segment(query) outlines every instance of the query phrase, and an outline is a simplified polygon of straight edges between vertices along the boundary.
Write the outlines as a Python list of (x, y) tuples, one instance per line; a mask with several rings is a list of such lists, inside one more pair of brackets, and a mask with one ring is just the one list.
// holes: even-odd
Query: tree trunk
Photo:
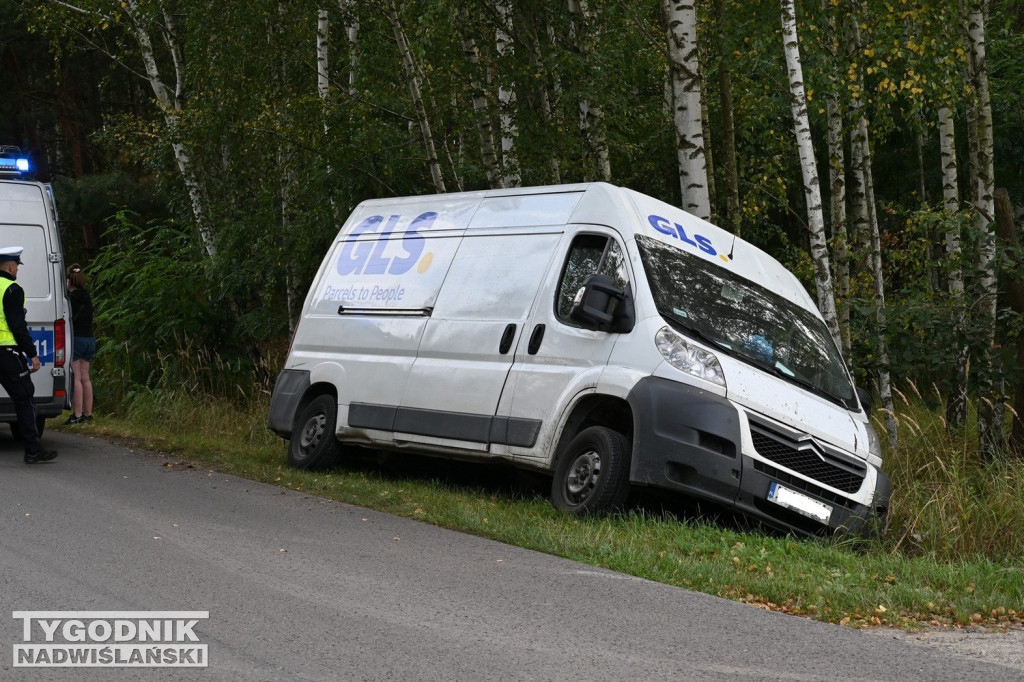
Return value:
[(474, 118), (479, 136), (481, 160), (490, 188), (504, 188), (503, 181), (495, 148), (494, 133), (491, 121), (491, 109), (481, 79), (483, 75), (479, 49), (471, 34), (471, 21), (468, 7), (464, 4), (460, 4), (457, 11), (461, 26), (461, 44), (464, 56), (469, 63), (471, 72), (470, 85)]
[(986, 61), (986, 42), (985, 27), (988, 5), (987, 0), (973, 0), (970, 9), (968, 31), (975, 97), (976, 124), (975, 165), (977, 174), (974, 180), (975, 227), (979, 237), (977, 270), (980, 302), (975, 309), (978, 315), (976, 327), (981, 330), (977, 351), (979, 396), (978, 411), (979, 452), (985, 461), (991, 461), (1005, 444), (1002, 432), (1003, 401), (999, 393), (992, 350), (995, 343), (995, 330), (998, 280), (996, 270), (996, 240), (993, 227), (994, 205), (994, 179), (992, 119)]
[[(515, 97), (514, 86), (509, 85), (499, 73), (498, 80), (499, 123), (501, 130), (501, 157), (502, 182), (504, 187), (520, 187), (521, 181), (516, 146), (519, 131), (514, 121)], [(512, 57), (514, 51), (511, 34), (512, 28), (512, 9), (510, 0), (495, 0), (495, 8), (498, 14), (499, 24), (495, 34), (496, 51), (499, 59)]]
[(841, 345), (823, 216), (819, 179), (813, 148), (799, 49), (793, 0), (781, 0), (782, 29), (790, 90), (790, 99), (807, 205), (811, 257), (814, 264), (818, 306), (837, 347)]
[(672, 84), (674, 120), (677, 144), (677, 159), (679, 170), (682, 209), (707, 221), (711, 215), (706, 161), (698, 59), (698, 46), (696, 30), (696, 14), (694, 0), (663, 0), (663, 9), (666, 17), (670, 76)]
[(388, 17), (392, 27), (404, 68), (408, 85), (415, 110), (426, 154), (426, 160), (436, 193), (446, 193), (445, 186), (429, 120), (422, 96), (422, 83), (408, 39), (401, 22), (395, 0), (389, 0), (387, 7)]
[(827, 0), (822, 0), (822, 8), (826, 13), (826, 45), (829, 56), (829, 89), (826, 96), (828, 159), (829, 157), (830, 211), (833, 249), (836, 265), (836, 301), (842, 353), (848, 364), (853, 363), (849, 300), (850, 290), (850, 273), (847, 229), (846, 170), (843, 111), (840, 96), (841, 89), (845, 88), (844, 75), (839, 67), (846, 64), (844, 45), (836, 28), (836, 18), (831, 11), (831, 3)]
[(898, 427), (892, 395), (890, 371), (890, 360), (887, 344), (887, 311), (885, 298), (884, 275), (882, 264), (879, 229), (873, 189), (873, 176), (867, 122), (862, 116), (858, 121), (859, 135), (864, 146), (863, 152), (865, 185), (871, 235), (871, 262), (874, 284), (874, 300), (876, 315), (876, 331), (878, 359), (879, 392), (884, 409), (889, 443), (891, 450), (895, 451), (898, 445)]
[(946, 256), (949, 263), (948, 281), (947, 285), (950, 297), (952, 334), (954, 339), (954, 368), (946, 408), (946, 421), (947, 431), (954, 432), (960, 430), (966, 421), (969, 348), (966, 338), (966, 326), (967, 314), (964, 297), (964, 282), (959, 224), (955, 217), (960, 209), (955, 141), (955, 127), (952, 111), (944, 106), (938, 110), (940, 153), (943, 192), (943, 205), (949, 225), (945, 236)]
[(345, 24), (349, 50), (348, 94), (353, 97), (356, 91), (357, 71), (358, 62), (356, 49), (358, 41), (359, 21), (354, 14), (355, 0), (337, 0), (341, 19)]
[(185, 78), (184, 63), (174, 32), (172, 19), (168, 14), (164, 15), (165, 26), (162, 35), (172, 59), (175, 71), (175, 86), (172, 91), (164, 81), (155, 57), (154, 47), (150, 34), (139, 13), (138, 0), (126, 0), (124, 6), (130, 21), (130, 29), (139, 46), (147, 77), (161, 111), (171, 142), (172, 151), (190, 199), (193, 213), (204, 248), (208, 256), (213, 257), (217, 254), (215, 239), (209, 223), (207, 204), (204, 190), (193, 166), (189, 152), (179, 135), (180, 119), (179, 112), (183, 111), (185, 106), (183, 88)]

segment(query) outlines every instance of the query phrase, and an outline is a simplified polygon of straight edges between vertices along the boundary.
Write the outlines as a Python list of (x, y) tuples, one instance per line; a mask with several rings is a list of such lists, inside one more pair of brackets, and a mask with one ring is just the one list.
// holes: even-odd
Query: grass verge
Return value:
[[(264, 429), (266, 404), (252, 403), (243, 410), (224, 401), (200, 399), (188, 391), (154, 390), (133, 394), (122, 417), (101, 416), (89, 425), (72, 428), (101, 436), (122, 439), (194, 465), (409, 518), (653, 580), (724, 597), (765, 608), (851, 626), (956, 627), (972, 624), (1003, 628), (1024, 626), (1024, 560), (1011, 558), (997, 561), (975, 553), (953, 561), (930, 549), (921, 533), (938, 535), (937, 530), (925, 530), (913, 504), (947, 508), (962, 497), (942, 492), (932, 476), (911, 490), (895, 511), (897, 527), (877, 542), (852, 544), (831, 540), (801, 540), (742, 529), (699, 516), (668, 513), (661, 505), (642, 502), (623, 514), (599, 518), (575, 519), (556, 511), (538, 489), (516, 484), (516, 476), (508, 469), (452, 463), (401, 455), (389, 466), (372, 457), (326, 472), (304, 472), (287, 467), (284, 443)], [(919, 474), (912, 463), (898, 476)]]

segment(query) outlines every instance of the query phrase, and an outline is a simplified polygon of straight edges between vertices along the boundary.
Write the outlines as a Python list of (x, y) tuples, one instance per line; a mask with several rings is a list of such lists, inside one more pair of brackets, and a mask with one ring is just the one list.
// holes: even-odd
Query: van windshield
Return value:
[(669, 324), (680, 332), (851, 409), (857, 408), (854, 390), (842, 359), (825, 324), (814, 314), (761, 286), (693, 255), (638, 234), (636, 240), (658, 311)]

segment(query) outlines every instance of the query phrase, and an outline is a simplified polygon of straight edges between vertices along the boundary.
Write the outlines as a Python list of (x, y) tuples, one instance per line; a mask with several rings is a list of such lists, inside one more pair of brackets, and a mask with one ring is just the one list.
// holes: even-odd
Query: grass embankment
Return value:
[(1024, 463), (982, 466), (966, 446), (971, 436), (951, 440), (920, 398), (902, 402), (900, 447), (885, 460), (895, 490), (888, 530), (880, 540), (856, 544), (839, 540), (800, 540), (752, 531), (692, 515), (677, 516), (647, 502), (616, 516), (576, 520), (554, 510), (540, 490), (510, 484), (515, 477), (510, 470), (396, 456), (399, 465), (381, 465), (373, 457), (327, 472), (304, 472), (287, 467), (284, 443), (265, 430), (266, 398), (241, 409), (225, 400), (199, 399), (184, 385), (175, 390), (141, 391), (122, 395), (117, 417), (102, 415), (90, 425), (74, 428), (95, 434), (128, 439), (144, 447), (199, 466), (406, 517), (650, 579), (776, 610), (853, 626), (892, 625), (901, 627), (982, 625), (1012, 627), (1024, 624)]

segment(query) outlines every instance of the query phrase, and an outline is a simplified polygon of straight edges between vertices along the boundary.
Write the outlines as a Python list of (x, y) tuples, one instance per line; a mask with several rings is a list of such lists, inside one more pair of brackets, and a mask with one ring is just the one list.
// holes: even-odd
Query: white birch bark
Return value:
[(694, 0), (663, 0), (663, 11), (666, 16), (669, 63), (673, 100), (673, 116), (677, 145), (677, 158), (683, 209), (696, 216), (706, 220), (711, 216), (702, 114), (701, 92), (698, 62), (698, 49), (696, 29), (696, 13)]
[(1002, 445), (1002, 421), (1003, 401), (995, 384), (992, 351), (995, 340), (995, 328), (997, 304), (996, 239), (994, 224), (995, 209), (992, 116), (986, 58), (986, 22), (988, 7), (988, 0), (973, 0), (969, 11), (968, 30), (975, 96), (976, 126), (977, 131), (974, 188), (975, 215), (974, 222), (980, 241), (978, 251), (978, 283), (982, 299), (976, 308), (983, 333), (979, 351), (979, 392), (978, 415), (979, 445), (982, 457), (988, 460), (993, 458)]
[(436, 193), (445, 193), (446, 191), (426, 108), (423, 101), (422, 92), (422, 83), (408, 39), (407, 35), (402, 25), (395, 0), (389, 0), (387, 7), (388, 18), (392, 26), (406, 76), (426, 154), (426, 159)]
[(317, 90), (321, 100), (326, 99), (329, 88), (328, 53), (329, 27), (329, 15), (327, 10), (319, 9), (317, 13), (316, 48), (317, 84)]
[[(872, 272), (876, 321), (876, 337), (879, 393), (882, 402), (889, 444), (893, 450), (898, 446), (898, 428), (892, 394), (889, 353), (887, 343), (887, 313), (878, 221), (875, 206), (869, 128), (864, 111), (864, 101), (859, 97), (854, 97), (849, 105), (854, 128), (851, 137), (852, 174), (857, 188), (854, 211), (862, 223), (860, 228), (866, 230), (870, 253), (869, 264)], [(850, 19), (850, 39), (853, 45), (861, 45), (860, 31), (856, 16)], [(856, 78), (859, 92), (864, 93), (863, 73), (858, 70)]]
[[(514, 120), (515, 97), (514, 86), (499, 75), (498, 99), (499, 107), (499, 121), (501, 132), (501, 153), (502, 182), (504, 187), (517, 187), (522, 185), (516, 148), (518, 130)], [(511, 36), (512, 24), (512, 8), (510, 0), (495, 0), (494, 6), (498, 16), (498, 26), (495, 33), (496, 50), (499, 60), (512, 57), (514, 50)]]
[(354, 16), (355, 0), (337, 0), (342, 20), (345, 22), (345, 29), (349, 50), (348, 89), (348, 94), (354, 97), (356, 89), (358, 59), (357, 52), (359, 25), (358, 19)]
[(155, 96), (170, 138), (175, 160), (189, 196), (200, 237), (207, 255), (213, 257), (217, 252), (216, 242), (209, 221), (205, 193), (192, 163), (189, 151), (179, 137), (180, 113), (185, 107), (183, 86), (185, 78), (184, 62), (181, 58), (181, 51), (173, 32), (170, 15), (164, 14), (165, 28), (161, 34), (171, 55), (175, 73), (175, 82), (173, 90), (166, 84), (155, 57), (154, 47), (150, 33), (140, 12), (137, 0), (125, 0), (123, 6), (130, 21), (130, 30), (139, 45), (147, 79)]
[(800, 56), (793, 0), (781, 0), (782, 29), (790, 90), (790, 100), (807, 204), (811, 258), (814, 265), (818, 307), (838, 348), (841, 344), (825, 231), (819, 179), (812, 142)]
[(946, 406), (947, 429), (959, 430), (966, 421), (967, 401), (967, 368), (969, 357), (969, 347), (965, 341), (966, 317), (961, 239), (959, 225), (954, 216), (960, 209), (955, 142), (955, 127), (952, 111), (948, 106), (941, 106), (938, 112), (941, 172), (942, 176), (943, 206), (951, 225), (945, 235), (946, 256), (951, 265), (948, 278), (948, 290), (950, 295), (953, 336), (956, 345), (954, 351), (954, 375)]
[[(581, 134), (594, 155), (598, 171), (598, 179), (607, 182), (611, 182), (612, 176), (609, 149), (604, 131), (602, 110), (588, 98), (584, 98), (579, 101), (579, 126)], [(569, 0), (568, 5), (570, 16), (570, 42), (576, 45), (584, 61), (588, 61), (598, 39), (596, 23), (597, 9), (585, 0)]]
[(895, 450), (898, 445), (898, 424), (895, 417), (895, 409), (892, 394), (890, 370), (890, 359), (887, 343), (887, 313), (878, 221), (875, 206), (870, 148), (867, 123), (866, 119), (862, 116), (857, 120), (858, 136), (863, 146), (863, 157), (866, 201), (871, 231), (871, 266), (874, 284), (874, 301), (876, 314), (879, 391), (883, 406), (890, 449)]
[(503, 178), (500, 172), (498, 159), (495, 149), (494, 131), (492, 123), (491, 108), (487, 98), (483, 83), (478, 79), (482, 68), (479, 47), (470, 33), (471, 25), (468, 7), (464, 4), (459, 4), (458, 13), (462, 27), (461, 44), (464, 56), (469, 63), (472, 74), (470, 82), (473, 109), (479, 140), (480, 157), (487, 177), (489, 186), (493, 188), (504, 188)]
[(829, 161), (830, 209), (833, 249), (835, 257), (837, 312), (843, 356), (849, 364), (852, 359), (852, 348), (849, 301), (850, 285), (850, 271), (847, 229), (846, 162), (844, 143), (843, 109), (840, 97), (840, 89), (845, 85), (840, 67), (846, 60), (841, 58), (843, 47), (830, 0), (822, 0), (822, 8), (826, 15), (826, 46), (830, 62), (828, 66), (830, 81), (826, 99), (828, 157)]

